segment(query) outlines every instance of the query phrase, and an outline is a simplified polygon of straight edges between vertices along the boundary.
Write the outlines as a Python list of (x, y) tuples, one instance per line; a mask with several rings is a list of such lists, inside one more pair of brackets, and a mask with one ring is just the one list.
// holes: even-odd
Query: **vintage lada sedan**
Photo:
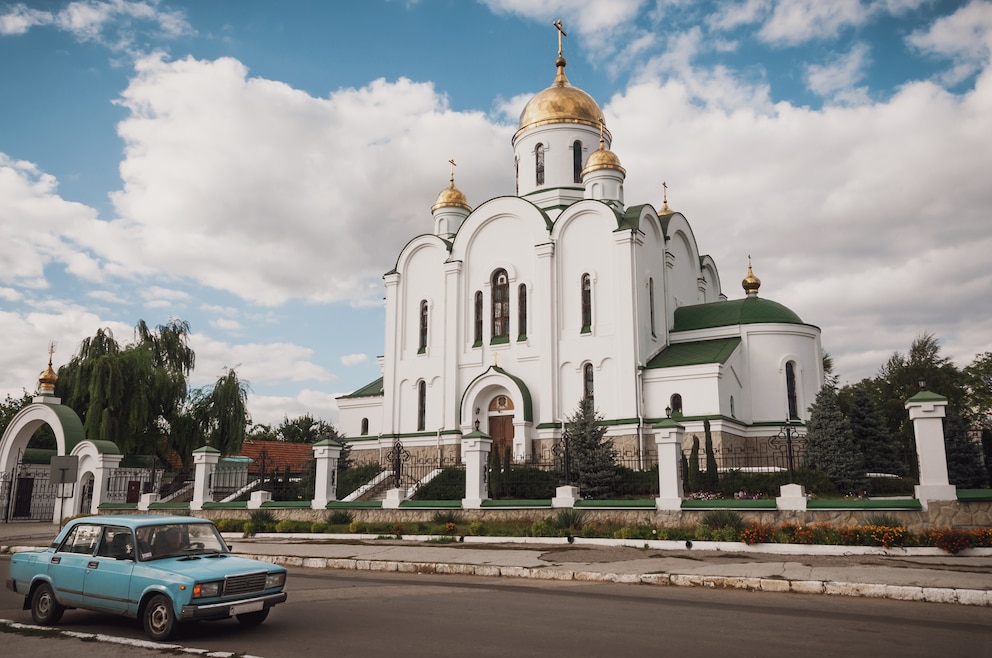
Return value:
[(93, 516), (70, 520), (46, 550), (15, 553), (10, 560), (10, 577), (6, 580), (7, 588), (24, 595), (24, 610), (30, 609), (35, 623), (48, 626), (58, 623), (66, 609), (78, 608), (120, 614), (140, 620), (148, 637), (159, 642), (171, 636), (178, 622), (236, 617), (241, 624), (254, 627), (265, 620), (271, 607), (286, 600), (284, 567), (233, 555), (215, 526), (208, 520), (189, 517), (144, 515), (140, 516)]

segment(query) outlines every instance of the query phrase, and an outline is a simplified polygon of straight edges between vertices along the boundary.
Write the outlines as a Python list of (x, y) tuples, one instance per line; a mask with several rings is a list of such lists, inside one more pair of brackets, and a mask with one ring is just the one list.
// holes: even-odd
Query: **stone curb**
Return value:
[(524, 578), (549, 580), (578, 581), (721, 589), (732, 589), (784, 593), (818, 594), (992, 607), (992, 591), (967, 589), (926, 587), (830, 581), (687, 574), (623, 574), (588, 571), (576, 571), (553, 567), (534, 567), (479, 565), (435, 562), (407, 562), (403, 561), (260, 555), (244, 553), (244, 557), (292, 567), (429, 574)]

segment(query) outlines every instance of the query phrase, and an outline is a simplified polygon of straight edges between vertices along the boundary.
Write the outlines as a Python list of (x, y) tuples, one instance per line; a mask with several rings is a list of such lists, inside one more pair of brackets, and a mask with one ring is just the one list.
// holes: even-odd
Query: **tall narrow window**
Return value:
[(515, 156), (514, 161), (515, 185), (515, 196), (519, 196), (519, 158)]
[(581, 308), (582, 324), (581, 333), (587, 333), (591, 332), (592, 318), (591, 291), (591, 278), (589, 274), (583, 274), (581, 280)]
[(655, 306), (654, 283), (653, 278), (649, 278), (649, 304), (650, 326), (652, 338), (656, 336)]
[(573, 154), (573, 179), (575, 183), (581, 183), (582, 159), (582, 145), (581, 141), (577, 140), (572, 144)]
[(518, 340), (523, 340), (527, 334), (527, 292), (525, 284), (520, 284), (518, 288)]
[(683, 404), (682, 395), (676, 393), (671, 396), (670, 401), (670, 407), (672, 416), (681, 415), (683, 414)]
[(536, 175), (536, 185), (543, 185), (545, 182), (545, 148), (543, 144), (538, 144), (535, 149), (536, 161), (536, 167), (535, 171)]
[(417, 431), (424, 431), (426, 426), (426, 382), (422, 380), (418, 384), (418, 401), (417, 424)]
[(587, 363), (583, 368), (583, 395), (584, 399), (594, 402), (594, 377), (593, 366), (591, 363)]
[(786, 383), (787, 389), (788, 419), (799, 419), (798, 410), (797, 395), (795, 369), (795, 363), (790, 361), (786, 365)]
[(508, 276), (505, 269), (497, 269), (492, 276), (492, 342), (506, 342), (509, 338), (509, 295)]
[(420, 304), (420, 311), (419, 338), (418, 353), (423, 353), (426, 351), (428, 336), (428, 319), (429, 315), (428, 304), (427, 300), (422, 300)]
[(475, 293), (474, 314), (474, 346), (479, 346), (482, 344), (483, 336), (483, 294), (480, 290)]
[(369, 422), (368, 418), (363, 418), (361, 422), (361, 435), (364, 436), (368, 435), (369, 426)]

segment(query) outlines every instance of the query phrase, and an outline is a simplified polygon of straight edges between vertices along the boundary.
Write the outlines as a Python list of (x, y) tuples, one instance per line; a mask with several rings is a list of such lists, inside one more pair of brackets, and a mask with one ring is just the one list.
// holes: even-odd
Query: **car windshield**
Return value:
[(222, 538), (213, 525), (208, 523), (170, 523), (161, 525), (140, 527), (136, 531), (139, 558), (144, 561), (175, 557), (227, 553), (228, 549)]

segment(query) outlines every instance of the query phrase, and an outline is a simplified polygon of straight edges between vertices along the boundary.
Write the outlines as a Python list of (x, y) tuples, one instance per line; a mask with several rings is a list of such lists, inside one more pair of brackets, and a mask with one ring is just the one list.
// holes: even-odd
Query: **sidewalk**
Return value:
[[(574, 544), (563, 538), (514, 538), (466, 537), (463, 542), (445, 544), (341, 535), (296, 535), (262, 534), (252, 538), (224, 534), (236, 553), (280, 564), (300, 567), (612, 582), (664, 586), (692, 586), (882, 598), (992, 607), (992, 549), (976, 549), (968, 556), (952, 556), (936, 549), (862, 549), (858, 547), (775, 545), (749, 547), (736, 543), (696, 542), (688, 550), (683, 542), (631, 541), (574, 538)], [(0, 525), (0, 553), (26, 546), (46, 546), (58, 530), (53, 524), (15, 523)]]

